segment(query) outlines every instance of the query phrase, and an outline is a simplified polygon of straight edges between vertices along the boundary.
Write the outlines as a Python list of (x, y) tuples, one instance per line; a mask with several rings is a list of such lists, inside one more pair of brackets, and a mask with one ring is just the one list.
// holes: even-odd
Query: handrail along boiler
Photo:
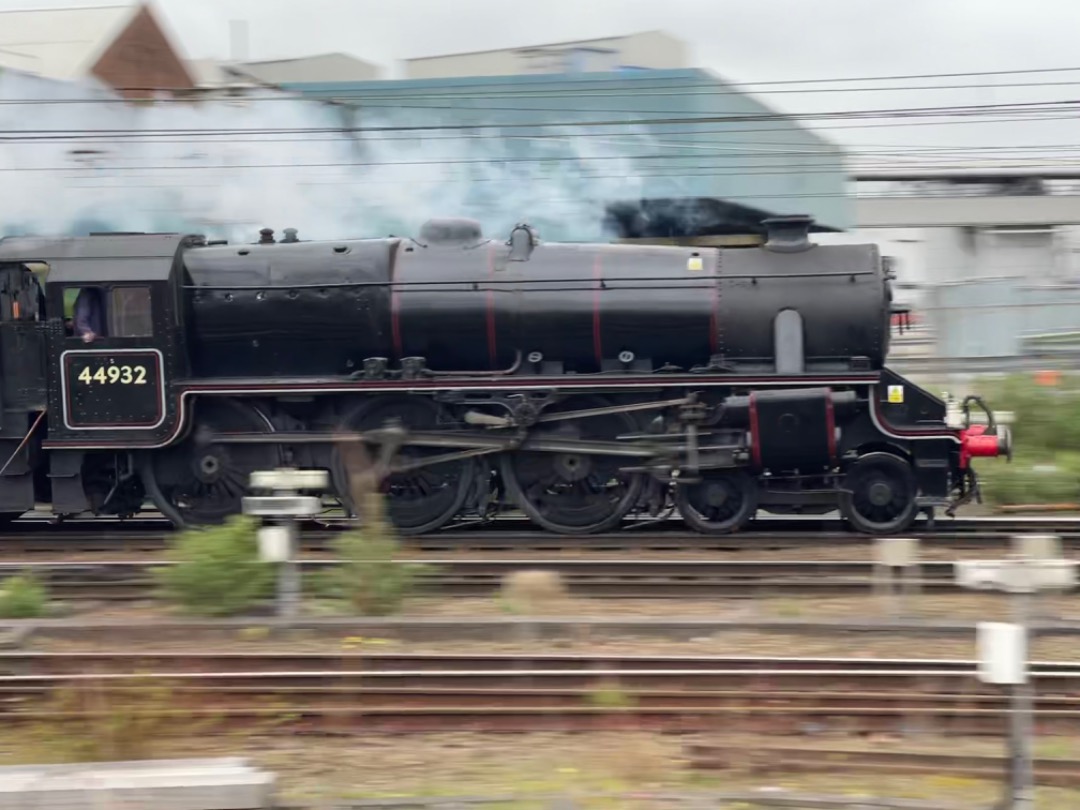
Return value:
[[(978, 494), (971, 457), (1009, 454), (1009, 431), (994, 424), (971, 425), (969, 400), (958, 409), (886, 368), (892, 316), (891, 272), (874, 245), (813, 245), (807, 217), (769, 219), (764, 245), (737, 249), (601, 244), (544, 244), (529, 225), (515, 227), (507, 241), (487, 239), (471, 220), (427, 222), (417, 237), (303, 242), (291, 228), (280, 242), (265, 228), (256, 244), (233, 245), (178, 234), (108, 234), (62, 239), (0, 239), (0, 511), (10, 519), (46, 501), (56, 513), (133, 514), (147, 499), (178, 524), (213, 523), (239, 510), (250, 472), (283, 464), (330, 470), (339, 499), (350, 508), (349, 467), (357, 456), (381, 466), (390, 515), (404, 533), (426, 533), (459, 519), (516, 507), (545, 529), (567, 533), (606, 531), (634, 512), (662, 516), (675, 509), (698, 531), (721, 533), (743, 528), (757, 512), (840, 512), (860, 532), (903, 531), (922, 509), (952, 508)], [(104, 334), (83, 338), (69, 321), (72, 302), (89, 287), (104, 305)]]

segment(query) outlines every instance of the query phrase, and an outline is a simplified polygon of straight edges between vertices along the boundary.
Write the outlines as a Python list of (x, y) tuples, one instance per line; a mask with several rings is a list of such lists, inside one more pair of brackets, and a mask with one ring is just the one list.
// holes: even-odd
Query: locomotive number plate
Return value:
[(156, 428), (165, 418), (165, 395), (161, 353), (156, 350), (103, 350), (72, 350), (63, 353), (61, 360), (65, 426), (73, 430), (115, 430)]
[(147, 370), (145, 365), (122, 365), (111, 364), (100, 366), (93, 372), (89, 366), (85, 366), (78, 376), (78, 381), (89, 385), (94, 383), (107, 384), (143, 385), (147, 383)]

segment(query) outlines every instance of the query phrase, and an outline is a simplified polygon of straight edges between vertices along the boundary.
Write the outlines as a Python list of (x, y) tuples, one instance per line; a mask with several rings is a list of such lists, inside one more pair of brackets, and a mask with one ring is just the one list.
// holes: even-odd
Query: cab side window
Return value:
[(70, 287), (64, 289), (64, 314), (69, 334), (73, 337), (89, 343), (108, 335), (107, 298), (104, 288), (92, 286)]
[(110, 335), (117, 337), (150, 337), (153, 333), (150, 287), (124, 286), (112, 288), (109, 309)]

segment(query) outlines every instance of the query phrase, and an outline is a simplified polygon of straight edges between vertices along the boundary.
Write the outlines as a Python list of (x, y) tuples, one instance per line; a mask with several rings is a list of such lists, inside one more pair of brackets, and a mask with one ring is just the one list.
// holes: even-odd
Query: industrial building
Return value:
[(100, 82), (129, 98), (144, 97), (161, 90), (183, 93), (194, 90), (195, 84), (180, 50), (147, 4), (10, 11), (0, 12), (0, 67), (47, 79), (70, 81), (90, 80)]
[(859, 174), (854, 179), (856, 230), (836, 239), (878, 242), (886, 254), (896, 257), (902, 297), (914, 304), (927, 351), (944, 358), (982, 358), (987, 365), (998, 357), (1009, 363), (1022, 356), (1080, 345), (1072, 334), (1080, 331), (1080, 198), (1074, 173), (1038, 173), (1025, 170), (981, 170)]
[(404, 78), (417, 79), (548, 74), (557, 73), (589, 73), (640, 70), (677, 70), (691, 67), (687, 44), (663, 31), (649, 31), (614, 37), (423, 57), (404, 60)]

